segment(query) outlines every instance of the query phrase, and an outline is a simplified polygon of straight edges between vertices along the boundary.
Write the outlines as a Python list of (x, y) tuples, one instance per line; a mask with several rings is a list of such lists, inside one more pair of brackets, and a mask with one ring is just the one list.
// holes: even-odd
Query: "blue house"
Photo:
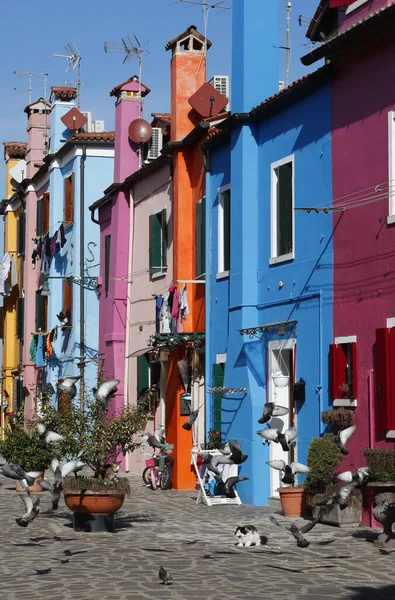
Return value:
[[(114, 164), (114, 132), (90, 131), (90, 119), (81, 127), (73, 121), (82, 117), (75, 105), (76, 89), (67, 87), (52, 87), (49, 142), (49, 152), (42, 165), (32, 180), (37, 193), (36, 239), (39, 262), (37, 268), (40, 272), (37, 279), (35, 326), (37, 331), (52, 332), (56, 326), (55, 337), (52, 341), (52, 353), (48, 353), (42, 366), (37, 363), (37, 393), (46, 386), (55, 399), (57, 380), (66, 375), (82, 377), (88, 393), (97, 382), (98, 370), (98, 295), (100, 251), (100, 232), (98, 224), (92, 221), (89, 207), (112, 179)], [(29, 289), (28, 297), (33, 298)]]
[[(203, 145), (207, 171), (206, 272), (206, 378), (208, 390), (215, 389), (207, 395), (207, 428), (222, 431), (222, 439), (238, 439), (249, 458), (241, 467), (241, 474), (250, 478), (237, 487), (243, 501), (259, 506), (278, 496), (279, 474), (264, 463), (273, 459), (306, 462), (310, 440), (322, 432), (321, 411), (329, 408), (327, 348), (332, 341), (332, 221), (320, 212), (306, 210), (331, 200), (331, 101), (330, 74), (325, 67), (295, 82), (279, 93), (278, 30), (278, 3), (256, 2), (236, 2), (233, 7), (232, 74), (232, 116), (218, 126), (219, 133)], [(283, 431), (295, 425), (299, 436), (290, 452), (284, 452), (279, 444), (263, 445), (257, 431), (267, 426), (257, 423), (268, 400), (287, 407), (290, 414), (272, 419), (271, 425)]]

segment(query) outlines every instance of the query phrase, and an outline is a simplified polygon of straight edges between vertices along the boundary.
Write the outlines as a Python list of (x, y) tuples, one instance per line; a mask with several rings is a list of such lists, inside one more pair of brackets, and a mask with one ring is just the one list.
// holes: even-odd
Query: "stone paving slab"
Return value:
[[(132, 495), (125, 502), (116, 519), (117, 533), (86, 534), (73, 532), (72, 516), (61, 499), (58, 512), (51, 511), (50, 494), (41, 493), (41, 513), (26, 529), (17, 526), (14, 519), (22, 514), (23, 506), (10, 480), (0, 478), (0, 600), (33, 600), (45, 598), (56, 600), (132, 600), (163, 599), (246, 600), (265, 599), (310, 600), (344, 598), (351, 600), (395, 600), (395, 553), (381, 551), (372, 546), (377, 533), (370, 529), (341, 529), (319, 524), (306, 537), (312, 542), (308, 549), (299, 549), (289, 532), (272, 524), (268, 518), (273, 512), (281, 523), (291, 523), (272, 507), (259, 507), (228, 505), (209, 507), (195, 503), (197, 492), (151, 490), (144, 485), (140, 477), (131, 476)], [(267, 544), (257, 548), (236, 548), (233, 534), (237, 524), (254, 524), (268, 539)], [(173, 574), (174, 584), (166, 587), (159, 584), (158, 571), (161, 564)]]

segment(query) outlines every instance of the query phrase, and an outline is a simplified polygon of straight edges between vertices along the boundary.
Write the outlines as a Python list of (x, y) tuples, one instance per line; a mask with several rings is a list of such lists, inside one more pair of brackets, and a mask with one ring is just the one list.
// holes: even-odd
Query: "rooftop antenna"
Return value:
[(291, 35), (290, 37), (291, 29), (291, 14), (292, 4), (290, 0), (287, 1), (286, 10), (287, 14), (286, 19), (286, 39), (285, 46), (274, 46), (286, 51), (285, 68), (285, 86), (288, 86), (289, 80), (289, 75), (291, 56)]
[(299, 26), (304, 27), (308, 27), (311, 21), (311, 18), (305, 17), (305, 16), (300, 14), (298, 18), (298, 22)]
[(77, 106), (80, 110), (81, 101), (80, 97), (81, 93), (81, 56), (77, 48), (73, 42), (71, 42), (65, 46), (66, 54), (53, 54), (54, 57), (64, 58), (68, 61), (68, 65), (66, 69), (66, 73), (74, 70), (76, 66), (78, 70), (77, 79)]
[[(32, 102), (32, 76), (42, 76), (44, 85), (44, 98), (45, 106), (47, 106), (47, 91), (48, 71), (39, 72), (27, 71), (19, 70), (21, 71), (14, 71), (14, 74), (28, 76), (28, 88), (14, 88), (14, 90), (23, 91), (28, 91), (28, 104), (30, 105)], [(44, 117), (44, 154), (47, 154), (48, 148), (48, 137), (47, 114), (47, 108), (45, 108)]]
[(148, 49), (144, 48), (148, 45), (148, 41), (141, 44), (136, 35), (133, 34), (132, 38), (129, 36), (122, 38), (122, 44), (104, 41), (104, 49), (105, 53), (118, 53), (125, 54), (123, 64), (138, 60), (139, 64), (139, 97), (138, 101), (139, 113), (140, 118), (142, 114), (142, 98), (141, 94), (142, 76), (143, 56), (149, 54)]
[(204, 53), (206, 68), (207, 70), (207, 41), (208, 19), (210, 10), (215, 9), (219, 9), (222, 11), (231, 10), (231, 7), (224, 5), (226, 0), (220, 0), (217, 2), (209, 2), (206, 0), (179, 0), (179, 2), (184, 3), (191, 5), (195, 5), (203, 7), (204, 19), (204, 36), (205, 40), (204, 47)]

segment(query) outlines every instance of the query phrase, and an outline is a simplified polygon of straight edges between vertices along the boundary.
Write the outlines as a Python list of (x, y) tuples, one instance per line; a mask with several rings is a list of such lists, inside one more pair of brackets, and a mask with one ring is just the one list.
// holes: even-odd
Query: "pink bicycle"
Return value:
[(161, 490), (171, 489), (171, 485), (172, 469), (174, 461), (173, 457), (166, 455), (158, 455), (154, 454), (145, 461), (146, 466), (142, 474), (143, 481), (146, 485), (150, 485), (153, 490), (156, 490), (159, 486)]

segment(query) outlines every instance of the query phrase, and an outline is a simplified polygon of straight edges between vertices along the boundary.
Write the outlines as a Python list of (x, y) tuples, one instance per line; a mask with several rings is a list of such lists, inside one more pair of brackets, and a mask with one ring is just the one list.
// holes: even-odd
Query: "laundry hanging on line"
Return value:
[(186, 284), (185, 283), (179, 292), (176, 286), (172, 285), (169, 287), (168, 292), (156, 296), (156, 331), (159, 333), (180, 333), (184, 332), (183, 323), (189, 313)]

